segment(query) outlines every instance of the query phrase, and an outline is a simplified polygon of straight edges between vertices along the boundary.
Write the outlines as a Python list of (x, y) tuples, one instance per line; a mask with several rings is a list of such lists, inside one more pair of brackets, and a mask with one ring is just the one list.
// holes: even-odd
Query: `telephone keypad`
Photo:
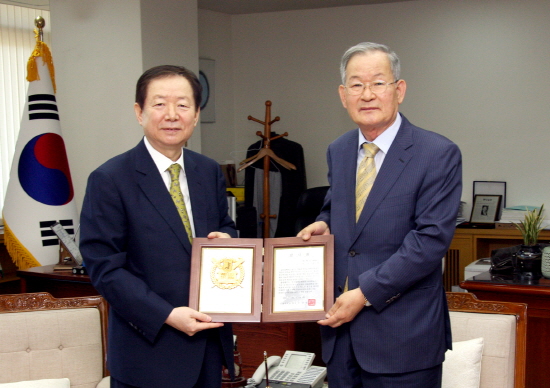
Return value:
[(297, 376), (300, 374), (298, 373), (292, 373), (288, 371), (282, 370), (278, 370), (272, 375), (274, 376), (270, 376), (270, 379), (284, 381), (295, 381)]

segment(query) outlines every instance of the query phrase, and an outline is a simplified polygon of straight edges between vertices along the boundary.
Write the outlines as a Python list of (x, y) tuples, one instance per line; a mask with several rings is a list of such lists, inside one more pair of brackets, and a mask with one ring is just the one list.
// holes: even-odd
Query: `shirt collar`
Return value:
[(147, 149), (159, 171), (162, 175), (172, 164), (177, 163), (182, 167), (183, 176), (185, 176), (185, 172), (183, 160), (183, 147), (182, 152), (178, 160), (174, 162), (170, 159), (155, 149), (153, 147), (144, 135), (144, 142)]
[[(372, 143), (376, 144), (380, 150), (387, 154), (392, 143), (396, 136), (399, 129), (401, 125), (402, 121), (401, 115), (398, 113), (394, 122), (394, 123), (378, 136)], [(364, 136), (360, 129), (358, 129), (359, 137), (358, 142), (358, 148), (361, 149), (363, 143), (370, 143)]]

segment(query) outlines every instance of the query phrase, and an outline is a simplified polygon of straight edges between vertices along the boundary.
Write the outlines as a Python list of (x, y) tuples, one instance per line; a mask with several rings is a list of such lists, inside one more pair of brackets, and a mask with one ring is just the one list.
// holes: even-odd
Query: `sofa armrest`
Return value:
[(110, 376), (106, 376), (100, 381), (96, 387), (97, 388), (110, 388)]

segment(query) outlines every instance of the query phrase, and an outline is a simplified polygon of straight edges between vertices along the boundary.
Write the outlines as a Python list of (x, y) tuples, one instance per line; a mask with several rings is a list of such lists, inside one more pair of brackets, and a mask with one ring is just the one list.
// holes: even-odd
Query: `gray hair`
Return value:
[(401, 69), (400, 68), (400, 62), (397, 54), (393, 51), (386, 45), (370, 42), (364, 42), (356, 45), (348, 49), (344, 54), (341, 60), (340, 69), (341, 76), (342, 80), (342, 84), (345, 85), (346, 77), (346, 69), (349, 62), (353, 57), (360, 54), (365, 54), (374, 51), (378, 51), (386, 53), (390, 62), (391, 70), (395, 79), (394, 81), (399, 79)]

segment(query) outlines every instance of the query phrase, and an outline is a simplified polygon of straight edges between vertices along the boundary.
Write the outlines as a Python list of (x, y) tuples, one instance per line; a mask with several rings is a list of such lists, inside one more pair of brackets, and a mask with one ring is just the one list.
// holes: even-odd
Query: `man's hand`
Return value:
[(207, 238), (211, 239), (218, 238), (231, 238), (231, 236), (229, 234), (221, 232), (216, 231), (214, 232), (210, 232), (207, 237)]
[(323, 221), (317, 221), (307, 226), (298, 233), (296, 237), (301, 237), (305, 241), (309, 240), (312, 235), (330, 235), (330, 230), (327, 224)]
[(359, 288), (345, 292), (337, 298), (335, 303), (326, 315), (326, 319), (318, 321), (319, 325), (328, 326), (335, 328), (342, 325), (344, 323), (352, 321), (365, 305), (365, 297)]
[(192, 336), (198, 332), (203, 330), (222, 327), (224, 323), (213, 323), (211, 317), (188, 307), (175, 307), (166, 320), (165, 323), (185, 333), (190, 336)]

